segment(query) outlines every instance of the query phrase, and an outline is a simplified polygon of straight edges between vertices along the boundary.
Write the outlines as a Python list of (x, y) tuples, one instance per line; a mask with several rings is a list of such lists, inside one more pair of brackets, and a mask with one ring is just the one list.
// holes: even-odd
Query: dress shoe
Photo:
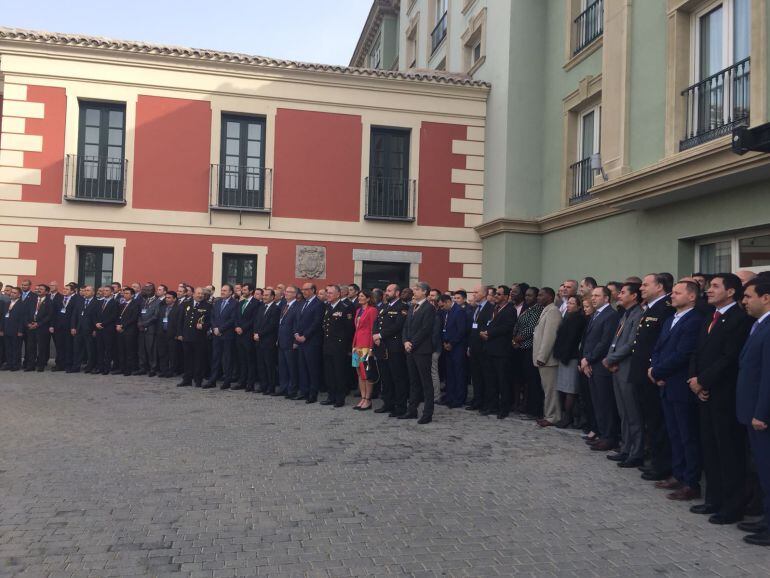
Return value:
[(313, 395), (311, 395), (307, 397), (305, 401), (306, 404), (312, 404), (317, 402), (317, 396)]
[(200, 387), (203, 389), (211, 389), (216, 387), (215, 384), (205, 383), (207, 384), (196, 384), (196, 387)]
[(432, 422), (432, 416), (428, 415), (423, 415), (418, 419), (417, 423), (421, 425), (427, 424)]
[(139, 370), (132, 372), (132, 375), (136, 376), (140, 376), (147, 375), (147, 372), (145, 371)]
[(408, 419), (417, 419), (418, 415), (415, 413), (405, 413), (397, 417), (397, 419), (407, 420)]
[[(112, 375), (116, 375), (123, 374), (124, 372), (120, 370), (114, 370), (109, 373)], [(127, 374), (130, 375), (130, 373)]]
[(709, 522), (716, 525), (727, 525), (734, 524), (741, 521), (743, 518), (743, 514), (732, 514), (726, 515), (718, 512), (710, 516), (708, 519)]
[(70, 374), (74, 373), (78, 373), (81, 371), (78, 369), (68, 369), (67, 368), (66, 373)]
[(509, 413), (507, 412), (501, 412), (497, 414), (497, 419), (502, 420), (502, 419), (506, 419), (509, 415)]
[(270, 396), (275, 397), (284, 395), (284, 394), (278, 391), (274, 391), (269, 393)]
[(234, 391), (237, 390), (244, 390), (245, 388), (245, 386), (239, 384), (235, 384), (233, 385), (228, 383), (227, 385), (230, 389)]
[(718, 513), (719, 508), (713, 505), (708, 503), (701, 504), (694, 505), (688, 510), (692, 513), (702, 515), (710, 515)]
[(689, 501), (695, 499), (700, 498), (701, 494), (700, 488), (695, 488), (688, 486), (684, 486), (679, 489), (667, 495), (666, 497), (671, 500), (678, 501)]
[(208, 381), (203, 385), (206, 387), (212, 387), (210, 388), (216, 387), (216, 382)]
[(471, 404), (466, 405), (465, 410), (470, 411), (477, 411), (481, 408), (480, 407), (471, 403)]
[(105, 375), (109, 375), (109, 371), (108, 370), (104, 370), (100, 372), (102, 373), (100, 374)]
[(45, 371), (45, 367), (37, 367), (36, 370), (38, 372), (43, 372)]
[(743, 540), (748, 543), (753, 545), (766, 546), (770, 546), (770, 531), (766, 530), (764, 532), (752, 534), (747, 535), (743, 537)]
[(623, 468), (636, 468), (642, 463), (642, 459), (626, 459), (625, 461), (617, 463), (617, 466)]
[(345, 404), (343, 400), (342, 402), (338, 402), (334, 403), (333, 407), (335, 408), (339, 408), (344, 407)]
[[(225, 382), (220, 385), (220, 389), (223, 390), (230, 389), (230, 384), (226, 382)], [(216, 382), (213, 382), (214, 386), (216, 386)]]
[(536, 424), (541, 427), (549, 427), (554, 425), (553, 423), (548, 420), (544, 419), (540, 419), (536, 421)]
[(669, 478), (669, 474), (658, 472), (650, 471), (642, 473), (640, 477), (644, 480), (649, 481), (661, 481), (665, 480)]
[(606, 441), (601, 441), (597, 443), (590, 446), (590, 451), (605, 451), (603, 452), (609, 451), (615, 449), (616, 444)]
[(493, 412), (489, 410), (484, 409), (479, 412), (481, 416), (489, 416), (494, 414), (496, 412)]
[(25, 372), (30, 372), (34, 371), (34, 367), (24, 367), (23, 370)]
[(50, 370), (53, 372), (59, 372), (64, 371), (64, 368), (59, 366), (55, 366)]
[(385, 413), (389, 413), (393, 411), (393, 408), (386, 405), (384, 405), (374, 410), (374, 413), (379, 413), (377, 414)]
[(148, 373), (148, 377), (155, 377), (157, 375), (156, 372), (152, 371), (151, 371)]
[(762, 533), (768, 531), (768, 525), (762, 520), (752, 522), (742, 522), (738, 523), (737, 528), (741, 531), (754, 534), (758, 533)]
[(187, 381), (183, 381), (177, 384), (176, 383), (176, 387), (188, 387), (192, 385), (192, 383)]
[[(243, 386), (245, 391), (248, 392), (255, 392), (255, 390), (254, 386), (250, 385), (247, 385)], [(261, 393), (261, 390), (256, 391), (260, 393)]]
[(628, 455), (629, 454), (616, 452), (611, 454), (606, 455), (606, 459), (617, 462), (624, 462), (628, 459)]
[(654, 484), (654, 487), (660, 489), (673, 490), (677, 490), (683, 487), (679, 481), (672, 477), (669, 477)]
[(397, 418), (404, 414), (402, 414), (396, 411), (391, 411), (388, 415), (389, 418)]
[(321, 405), (327, 406), (334, 405), (335, 401), (330, 398), (328, 398), (320, 402), (320, 406)]

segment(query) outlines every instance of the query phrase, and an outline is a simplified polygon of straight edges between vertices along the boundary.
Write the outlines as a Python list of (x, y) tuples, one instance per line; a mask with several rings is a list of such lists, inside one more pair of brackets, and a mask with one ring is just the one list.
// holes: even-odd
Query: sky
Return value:
[(0, 0), (0, 26), (68, 33), (77, 33), (114, 38), (245, 53), (254, 55), (318, 63), (348, 65), (371, 5), (371, 0), (131, 0), (127, 2), (82, 0)]

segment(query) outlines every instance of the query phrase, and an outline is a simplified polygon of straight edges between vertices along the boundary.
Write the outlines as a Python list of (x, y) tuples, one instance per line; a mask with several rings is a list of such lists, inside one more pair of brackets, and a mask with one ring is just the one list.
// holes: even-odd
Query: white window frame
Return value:
[(443, 15), (448, 12), (448, 0), (435, 0), (434, 9), (435, 13), (434, 18), (434, 26), (438, 24)]
[(369, 63), (368, 61), (369, 68), (376, 69), (380, 67), (381, 63), (382, 49), (381, 40), (381, 36), (378, 36), (374, 44), (374, 49), (370, 52), (369, 57)]
[(762, 229), (756, 230), (748, 231), (733, 235), (725, 235), (699, 239), (695, 245), (694, 266), (693, 271), (700, 271), (700, 256), (701, 246), (722, 242), (731, 242), (730, 254), (731, 272), (734, 272), (740, 269), (747, 270), (757, 273), (770, 270), (770, 265), (757, 267), (740, 267), (740, 241), (744, 239), (762, 236), (770, 235), (770, 229)]
[[(601, 105), (596, 105), (580, 112), (578, 120), (578, 125), (577, 156), (576, 163), (591, 157), (591, 155), (599, 153), (600, 141), (601, 117)], [(583, 142), (584, 118), (594, 112), (594, 140), (592, 153), (586, 156), (583, 150)]]

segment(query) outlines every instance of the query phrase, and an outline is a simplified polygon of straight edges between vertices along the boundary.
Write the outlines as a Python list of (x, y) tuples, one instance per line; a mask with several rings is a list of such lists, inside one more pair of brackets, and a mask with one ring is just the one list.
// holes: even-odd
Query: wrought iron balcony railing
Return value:
[(271, 211), (272, 170), (258, 167), (212, 164), (210, 168), (210, 182), (209, 205), (211, 209), (257, 212), (267, 212)]
[(438, 21), (431, 34), (431, 54), (433, 54), (446, 36), (447, 34), (447, 12), (445, 12)]
[(64, 196), (65, 200), (88, 201), (125, 204), (125, 187), (128, 161), (122, 158), (103, 156), (75, 155), (66, 155), (64, 163)]
[(604, 14), (603, 5), (603, 0), (596, 0), (585, 8), (574, 20), (575, 30), (573, 55), (577, 54), (603, 34), (603, 29)]
[(370, 220), (415, 221), (416, 180), (392, 179), (380, 177), (367, 177), (365, 181), (366, 195), (366, 202), (364, 218)]
[(570, 167), (572, 182), (569, 197), (569, 204), (572, 205), (586, 200), (590, 197), (589, 190), (593, 185), (594, 181), (594, 174), (591, 165), (591, 159), (590, 157), (574, 163)]
[(746, 58), (719, 72), (689, 87), (681, 93), (685, 100), (685, 137), (680, 143), (680, 150), (685, 150), (731, 133), (734, 128), (749, 123), (750, 103), (750, 59)]

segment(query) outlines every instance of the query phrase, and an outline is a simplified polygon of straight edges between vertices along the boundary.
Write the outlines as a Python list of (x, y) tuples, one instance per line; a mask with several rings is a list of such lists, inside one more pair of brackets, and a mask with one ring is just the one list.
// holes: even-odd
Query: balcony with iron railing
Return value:
[(570, 165), (571, 181), (571, 186), (568, 200), (570, 205), (577, 204), (590, 198), (589, 189), (593, 186), (594, 180), (594, 173), (592, 167), (591, 158), (589, 157)]
[(64, 200), (121, 204), (125, 204), (125, 189), (128, 161), (124, 158), (105, 156), (75, 155), (67, 154), (64, 161)]
[(438, 21), (431, 33), (431, 54), (435, 53), (447, 34), (447, 14), (446, 10)]
[(750, 111), (750, 59), (746, 58), (729, 67), (710, 76), (687, 88), (681, 93), (685, 102), (685, 137), (680, 142), (680, 151), (688, 149), (731, 133), (738, 126), (748, 124)]
[(365, 177), (366, 200), (364, 218), (368, 220), (380, 220), (413, 222), (415, 218), (416, 181), (407, 179), (393, 179), (381, 177)]
[(260, 167), (230, 165), (210, 164), (209, 208), (213, 210), (224, 210), (246, 212), (270, 213), (271, 208), (272, 176), (272, 170)]
[(590, 4), (574, 20), (574, 44), (573, 55), (576, 55), (584, 49), (603, 34), (604, 11), (603, 0), (595, 0)]

